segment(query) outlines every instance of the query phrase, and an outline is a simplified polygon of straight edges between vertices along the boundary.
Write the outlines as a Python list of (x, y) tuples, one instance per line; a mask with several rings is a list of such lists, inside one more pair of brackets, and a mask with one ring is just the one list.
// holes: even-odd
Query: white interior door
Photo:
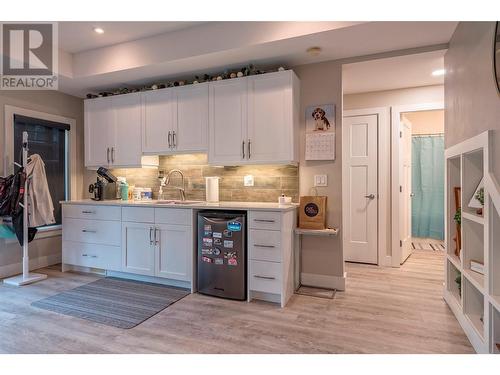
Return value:
[(343, 210), (344, 214), (343, 224), (344, 230), (343, 240), (344, 250), (344, 257), (346, 261), (376, 264), (378, 263), (378, 247), (377, 243), (378, 237), (378, 191), (377, 187), (378, 173), (378, 146), (377, 142), (378, 134), (378, 115), (365, 115), (361, 116), (343, 117), (343, 178), (346, 182), (345, 186), (347, 190), (344, 194)]
[(411, 141), (412, 133), (411, 123), (407, 121), (401, 121), (401, 145), (400, 149), (401, 155), (401, 170), (400, 174), (401, 178), (400, 201), (400, 226), (402, 255), (401, 262), (402, 263), (411, 255), (413, 248), (411, 244), (412, 223), (411, 219), (412, 209), (412, 145)]

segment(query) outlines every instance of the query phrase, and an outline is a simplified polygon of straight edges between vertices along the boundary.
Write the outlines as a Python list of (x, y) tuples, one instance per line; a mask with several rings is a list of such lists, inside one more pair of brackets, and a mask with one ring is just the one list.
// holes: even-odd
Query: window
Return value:
[(14, 157), (16, 162), (22, 163), (22, 134), (25, 130), (28, 134), (28, 155), (36, 154), (40, 155), (45, 164), (46, 176), (54, 207), (55, 225), (60, 225), (62, 222), (62, 215), (60, 201), (68, 199), (68, 189), (69, 185), (68, 180), (69, 175), (68, 164), (69, 164), (68, 153), (69, 133), (70, 125), (62, 123), (45, 120), (14, 114)]

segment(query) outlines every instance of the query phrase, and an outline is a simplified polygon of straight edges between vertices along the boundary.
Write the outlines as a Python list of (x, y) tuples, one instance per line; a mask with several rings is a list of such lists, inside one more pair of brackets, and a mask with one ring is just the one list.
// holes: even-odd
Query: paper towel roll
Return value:
[(206, 201), (209, 202), (219, 202), (219, 177), (206, 177)]

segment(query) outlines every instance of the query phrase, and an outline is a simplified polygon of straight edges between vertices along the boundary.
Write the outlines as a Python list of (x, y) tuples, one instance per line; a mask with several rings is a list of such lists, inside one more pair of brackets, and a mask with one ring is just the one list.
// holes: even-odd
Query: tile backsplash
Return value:
[[(298, 167), (290, 165), (257, 165), (217, 167), (207, 165), (207, 154), (188, 154), (184, 155), (159, 156), (159, 169), (150, 169), (146, 168), (138, 169), (115, 169), (111, 172), (116, 176), (126, 177), (128, 184), (140, 187), (152, 187), (154, 199), (157, 197), (159, 189), (158, 170), (163, 170), (165, 174), (172, 169), (179, 169), (184, 173), (186, 186), (186, 198), (193, 200), (205, 200), (205, 177), (213, 176), (220, 177), (219, 186), (219, 197), (221, 201), (250, 201), (277, 202), (278, 198), (282, 193), (292, 197), (293, 202), (298, 202), (299, 192)], [(167, 199), (179, 199), (179, 191), (167, 186), (163, 190)], [(244, 175), (254, 175), (254, 187), (244, 187), (243, 180)], [(180, 177), (175, 173), (170, 181), (172, 185), (180, 185)]]

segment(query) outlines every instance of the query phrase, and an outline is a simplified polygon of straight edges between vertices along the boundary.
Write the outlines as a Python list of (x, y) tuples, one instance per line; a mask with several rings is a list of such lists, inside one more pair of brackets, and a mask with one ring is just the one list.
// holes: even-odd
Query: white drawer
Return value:
[(192, 209), (167, 208), (155, 208), (155, 223), (168, 224), (188, 225), (192, 225)]
[(99, 220), (121, 221), (121, 207), (117, 206), (88, 205), (83, 205), (63, 204), (63, 217), (70, 218), (75, 218)]
[(115, 246), (121, 246), (121, 222), (117, 221), (107, 221), (84, 219), (63, 218), (63, 241), (72, 241), (95, 244), (99, 244)]
[(133, 222), (154, 223), (155, 216), (153, 207), (122, 207), (122, 221)]
[(265, 230), (260, 230), (250, 229), (248, 239), (249, 259), (276, 262), (281, 262), (281, 231)]
[(281, 213), (274, 211), (249, 211), (248, 216), (249, 224), (249, 228), (254, 229), (279, 230), (281, 230)]
[(270, 262), (254, 260), (249, 260), (249, 271), (248, 275), (249, 289), (253, 291), (257, 291), (277, 294), (281, 294), (282, 279), (281, 272), (281, 263)]
[(68, 241), (63, 241), (62, 248), (62, 262), (66, 264), (117, 271), (121, 271), (121, 248), (116, 246), (99, 245)]

